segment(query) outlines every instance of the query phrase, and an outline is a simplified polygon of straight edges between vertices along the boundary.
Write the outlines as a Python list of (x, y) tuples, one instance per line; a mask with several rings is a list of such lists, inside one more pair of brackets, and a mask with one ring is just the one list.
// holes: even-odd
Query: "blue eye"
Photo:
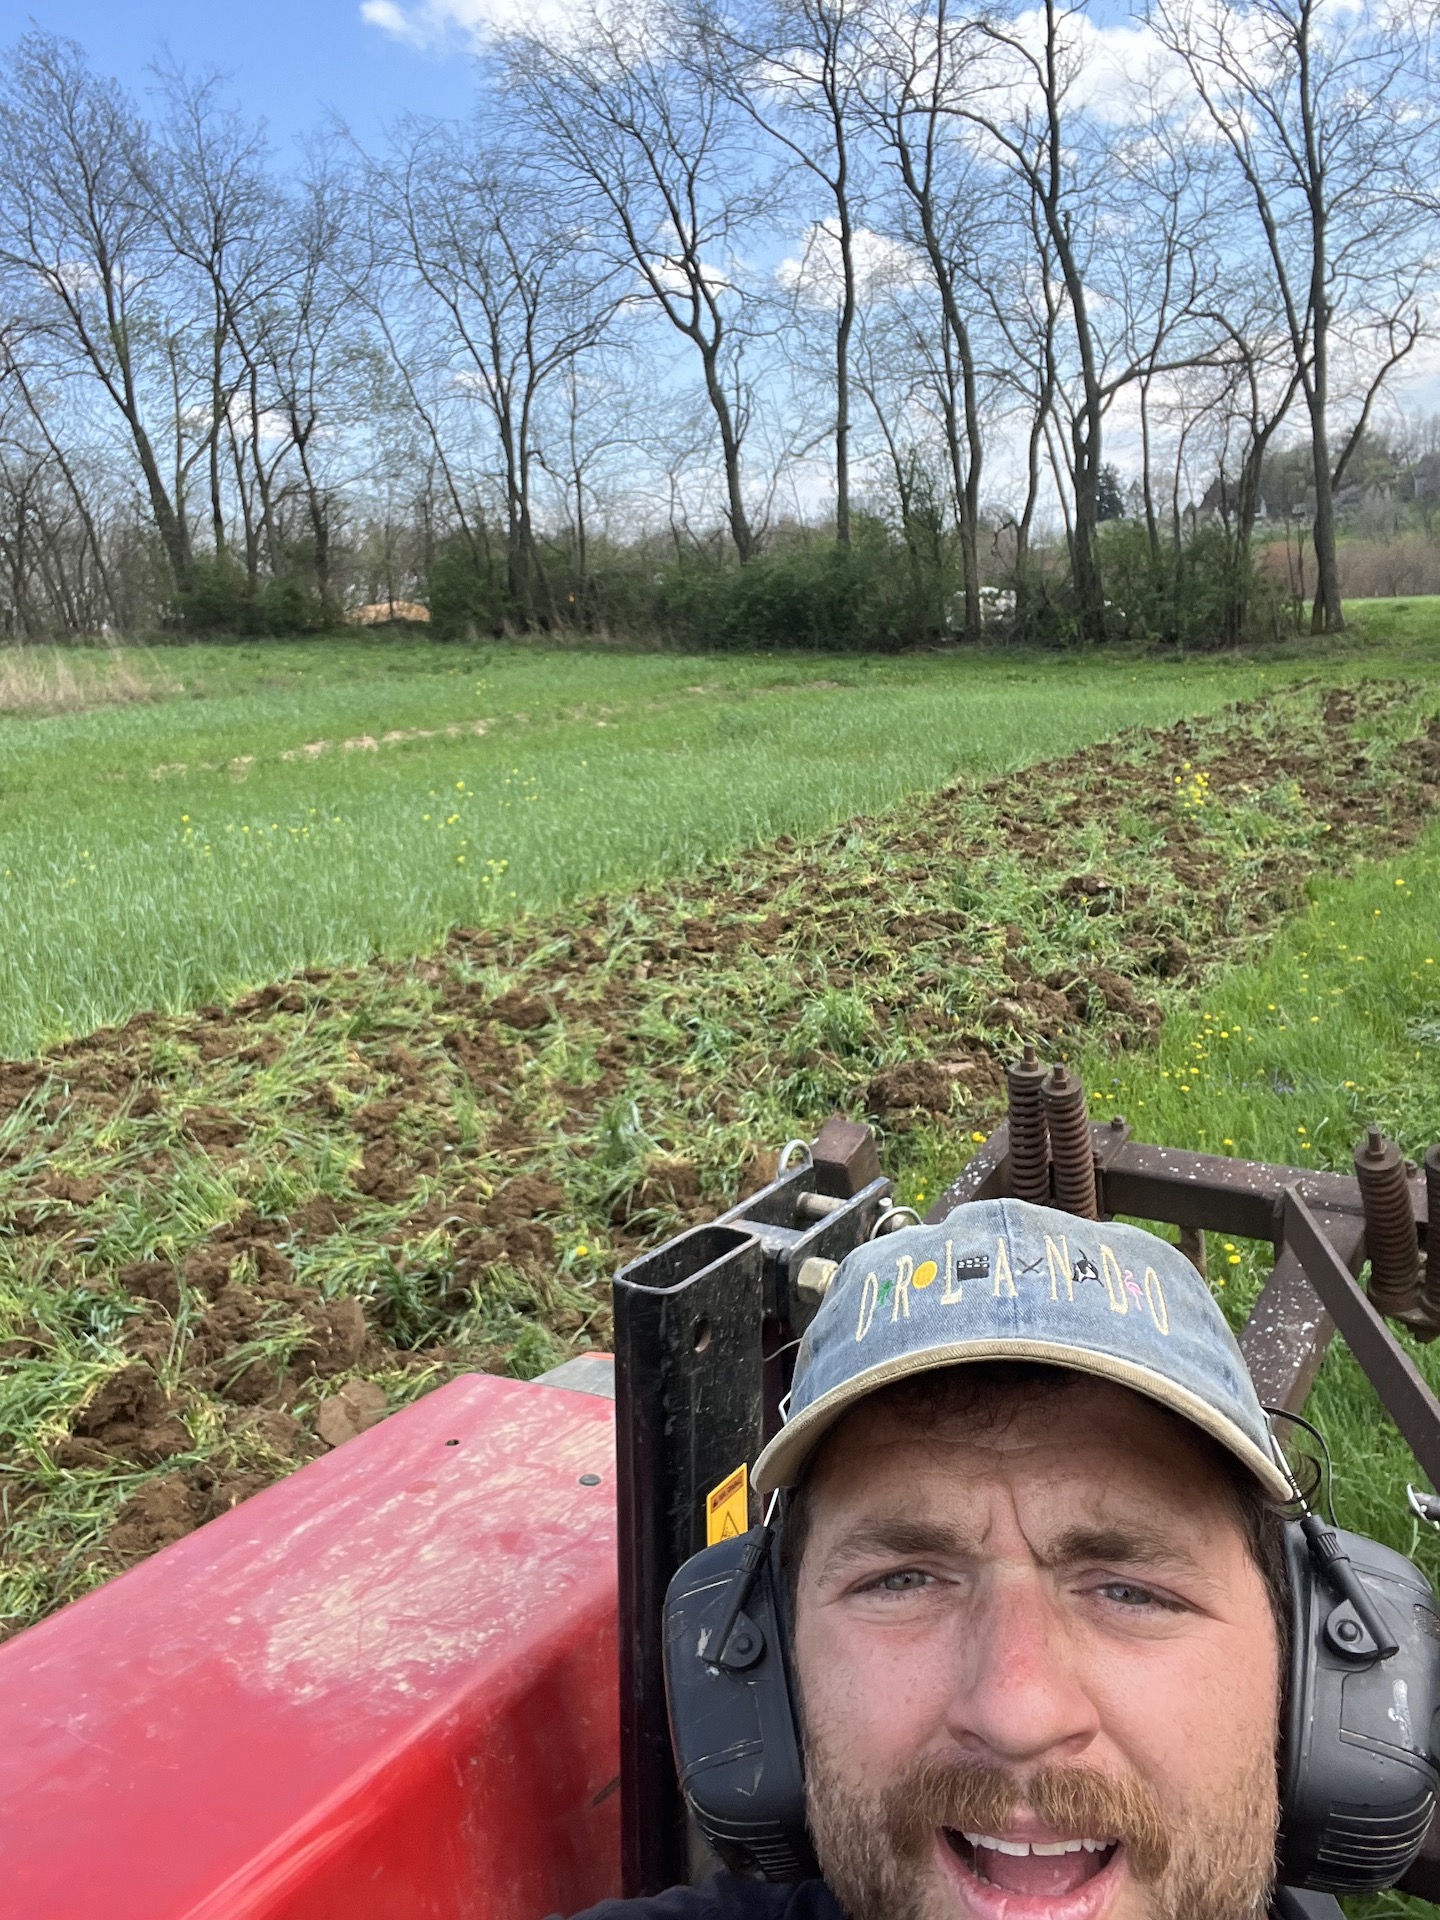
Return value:
[(1109, 1583), (1098, 1589), (1104, 1596), (1125, 1607), (1151, 1606), (1161, 1604), (1157, 1596), (1148, 1589), (1132, 1583), (1116, 1581)]
[(881, 1590), (889, 1592), (913, 1591), (928, 1584), (930, 1576), (922, 1571), (914, 1569), (902, 1569), (884, 1575), (875, 1585)]

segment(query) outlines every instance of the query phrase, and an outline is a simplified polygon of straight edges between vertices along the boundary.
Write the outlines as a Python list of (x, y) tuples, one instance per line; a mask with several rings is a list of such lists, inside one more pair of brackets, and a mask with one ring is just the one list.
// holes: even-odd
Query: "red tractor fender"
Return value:
[(575, 1911), (619, 1890), (614, 1404), (592, 1393), (473, 1374), (442, 1388), (0, 1647), (0, 1908), (23, 1920), (429, 1920), (534, 1920)]

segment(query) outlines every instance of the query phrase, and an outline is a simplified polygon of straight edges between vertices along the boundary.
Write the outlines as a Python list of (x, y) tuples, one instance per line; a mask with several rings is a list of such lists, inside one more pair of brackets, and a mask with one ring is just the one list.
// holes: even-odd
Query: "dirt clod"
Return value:
[(180, 1300), (178, 1277), (174, 1268), (168, 1262), (156, 1261), (133, 1262), (121, 1268), (117, 1277), (120, 1285), (135, 1298), (148, 1300), (164, 1308), (165, 1312), (173, 1316), (178, 1312)]
[(316, 1417), (316, 1432), (328, 1447), (334, 1448), (364, 1432), (384, 1418), (388, 1410), (387, 1398), (383, 1390), (371, 1381), (353, 1380), (322, 1402)]
[(916, 1109), (938, 1115), (949, 1114), (953, 1092), (953, 1080), (936, 1061), (915, 1060), (901, 1062), (883, 1069), (871, 1079), (866, 1090), (866, 1109), (877, 1115)]
[(102, 1437), (116, 1426), (125, 1425), (138, 1427), (160, 1419), (167, 1410), (167, 1401), (156, 1375), (149, 1366), (137, 1363), (127, 1366), (104, 1381), (72, 1420), (72, 1430), (76, 1435)]
[(309, 1339), (296, 1358), (309, 1362), (317, 1374), (324, 1378), (355, 1365), (365, 1347), (368, 1331), (361, 1303), (354, 1296), (323, 1303), (306, 1314), (311, 1330)]
[(491, 1003), (491, 1012), (508, 1026), (518, 1031), (532, 1031), (544, 1025), (553, 1017), (550, 1009), (544, 1001), (517, 988), (504, 993)]
[(140, 1559), (192, 1532), (205, 1518), (205, 1504), (183, 1475), (176, 1473), (143, 1485), (120, 1506), (106, 1544), (122, 1566)]

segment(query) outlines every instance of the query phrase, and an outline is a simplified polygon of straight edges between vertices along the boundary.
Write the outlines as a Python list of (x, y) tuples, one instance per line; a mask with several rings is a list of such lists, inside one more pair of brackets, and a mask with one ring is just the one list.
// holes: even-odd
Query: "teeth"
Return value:
[(1108, 1851), (1115, 1843), (1109, 1840), (1078, 1838), (1048, 1843), (1017, 1841), (979, 1833), (964, 1832), (963, 1837), (974, 1848), (1020, 1857), (1032, 1854), (1042, 1857), (1054, 1857), (1084, 1850), (1091, 1853)]

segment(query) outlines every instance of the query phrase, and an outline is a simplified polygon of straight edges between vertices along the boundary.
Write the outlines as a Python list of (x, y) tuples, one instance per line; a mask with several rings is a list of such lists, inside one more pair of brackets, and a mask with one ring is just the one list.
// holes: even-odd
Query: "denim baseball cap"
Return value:
[(813, 1448), (840, 1417), (868, 1394), (904, 1378), (969, 1363), (1013, 1360), (1053, 1364), (1128, 1387), (1190, 1421), (1231, 1452), (1276, 1499), (1289, 1500), (1294, 1492), (1235, 1338), (1203, 1277), (1176, 1247), (1137, 1227), (1086, 1220), (1016, 1199), (965, 1203), (939, 1223), (896, 1231), (853, 1250), (839, 1267), (799, 1348), (785, 1425), (759, 1455), (753, 1479), (762, 1496), (794, 1482)]

